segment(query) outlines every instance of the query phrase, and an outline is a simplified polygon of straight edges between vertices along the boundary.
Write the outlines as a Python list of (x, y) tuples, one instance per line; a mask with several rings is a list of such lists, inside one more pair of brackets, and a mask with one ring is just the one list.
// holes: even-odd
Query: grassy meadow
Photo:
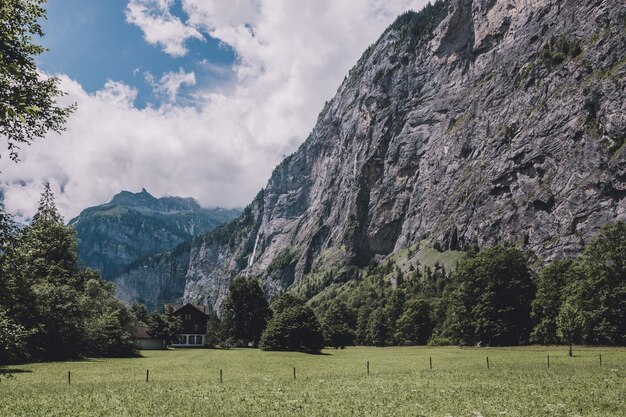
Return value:
[[(39, 363), (10, 367), (14, 377), (0, 380), (0, 416), (346, 416), (525, 416), (625, 416), (626, 412), (626, 349), (610, 348), (577, 348), (573, 358), (567, 357), (567, 348), (429, 348), (423, 347), (367, 348), (356, 347), (343, 350), (326, 350), (323, 355), (269, 352), (251, 349), (144, 351), (141, 359), (104, 359), (69, 362)], [(370, 361), (370, 376), (366, 374), (366, 362)], [(150, 369), (150, 379), (146, 384), (146, 369)], [(67, 370), (71, 370), (71, 385), (67, 380)], [(223, 368), (223, 382), (220, 383), (219, 370)], [(433, 369), (428, 365), (432, 356)]]

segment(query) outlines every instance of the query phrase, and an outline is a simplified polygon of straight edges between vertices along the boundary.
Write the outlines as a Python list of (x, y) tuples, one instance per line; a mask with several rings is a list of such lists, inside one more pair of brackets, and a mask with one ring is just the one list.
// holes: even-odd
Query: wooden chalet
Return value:
[(197, 305), (189, 303), (168, 306), (172, 309), (170, 314), (180, 317), (183, 323), (183, 331), (179, 334), (179, 338), (178, 342), (170, 345), (174, 347), (203, 347), (205, 344), (207, 322), (210, 310), (208, 306)]

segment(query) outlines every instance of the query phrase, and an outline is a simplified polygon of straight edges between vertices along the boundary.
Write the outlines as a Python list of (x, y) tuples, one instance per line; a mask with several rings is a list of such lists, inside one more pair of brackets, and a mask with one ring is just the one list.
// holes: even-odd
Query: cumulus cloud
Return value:
[(185, 44), (189, 39), (204, 40), (204, 36), (197, 30), (193, 27), (186, 24), (179, 18), (172, 14), (170, 10), (174, 4), (174, 0), (130, 0), (127, 6), (125, 14), (127, 22), (138, 26), (143, 32), (147, 42), (154, 45), (160, 45), (166, 53), (174, 57), (184, 56), (188, 50)]
[(157, 82), (152, 74), (148, 72), (145, 73), (145, 79), (152, 87), (154, 92), (158, 95), (164, 95), (168, 97), (171, 102), (175, 101), (178, 95), (181, 86), (194, 86), (196, 82), (195, 72), (185, 72), (181, 67), (178, 72), (168, 72), (163, 75), (158, 82)]
[[(70, 94), (62, 100), (78, 103), (78, 110), (73, 114), (63, 135), (53, 135), (24, 150), (21, 163), (16, 165), (0, 159), (0, 179), (5, 189), (7, 208), (32, 216), (43, 181), (50, 181), (57, 194), (58, 205), (68, 220), (85, 207), (106, 201), (122, 189), (138, 191), (145, 187), (156, 196), (167, 195), (195, 196), (205, 206), (245, 206), (266, 182), (273, 168), (283, 156), (295, 150), (313, 128), (317, 115), (363, 52), (401, 12), (422, 7), (426, 0), (212, 0), (182, 0), (180, 4), (187, 17), (185, 23), (171, 14), (171, 0), (129, 0), (127, 15), (144, 16), (140, 19), (127, 18), (142, 29), (148, 42), (158, 43), (171, 52), (184, 53), (184, 39), (209, 35), (232, 47), (237, 56), (233, 78), (218, 89), (200, 84), (193, 86), (193, 103), (172, 100), (157, 108), (138, 109), (132, 106), (137, 90), (122, 83), (110, 81), (98, 93), (90, 94), (67, 76), (62, 76), (62, 88)], [(158, 80), (163, 92), (175, 98), (181, 85), (192, 86), (196, 78), (181, 70)], [(167, 37), (157, 24), (145, 24), (149, 19), (170, 21), (187, 28), (180, 37)]]
[(128, 108), (132, 108), (138, 94), (138, 90), (121, 82), (109, 80), (105, 84), (104, 88), (95, 93), (95, 97), (104, 102), (116, 107)]

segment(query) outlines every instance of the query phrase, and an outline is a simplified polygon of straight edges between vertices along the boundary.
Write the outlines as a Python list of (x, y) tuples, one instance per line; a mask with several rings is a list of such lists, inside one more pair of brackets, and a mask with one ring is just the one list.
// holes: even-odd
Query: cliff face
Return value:
[(185, 242), (171, 251), (149, 257), (149, 262), (144, 258), (125, 268), (115, 280), (117, 297), (128, 303), (135, 301), (142, 303), (150, 310), (161, 310), (164, 304), (181, 301), (185, 289), (187, 269), (189, 265), (189, 252), (192, 242)]
[(326, 270), (349, 280), (351, 271), (425, 239), (446, 250), (511, 241), (535, 252), (542, 260), (574, 255), (604, 222), (626, 218), (626, 41), (626, 4), (619, 0), (453, 0), (438, 3), (422, 12), (404, 14), (369, 48), (322, 112), (313, 131), (300, 148), (276, 168), (263, 191), (236, 222), (197, 239), (190, 245), (184, 299), (209, 302), (220, 309), (231, 278), (240, 273), (262, 278), (269, 296), (291, 285), (304, 285)]
[(201, 208), (196, 201), (190, 198), (171, 197), (155, 198), (144, 189), (141, 193), (120, 192), (109, 203), (87, 209), (68, 223), (76, 229), (78, 240), (78, 248), (80, 259), (85, 265), (100, 271), (104, 278), (109, 279), (116, 277), (122, 269), (140, 258), (169, 250), (199, 234), (213, 229), (219, 225), (236, 217), (241, 212), (237, 210), (211, 209)]

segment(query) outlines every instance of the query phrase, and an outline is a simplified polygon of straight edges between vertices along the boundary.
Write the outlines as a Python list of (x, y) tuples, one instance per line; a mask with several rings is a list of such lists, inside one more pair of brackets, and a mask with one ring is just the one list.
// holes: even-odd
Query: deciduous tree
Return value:
[(264, 297), (263, 292), (259, 284), (258, 280), (241, 276), (234, 279), (230, 285), (229, 290), (229, 294), (224, 304), (223, 316), (226, 331), (230, 337), (243, 342), (244, 346), (253, 345), (257, 345), (264, 329), (271, 314), (268, 304)]
[(19, 150), (21, 145), (30, 143), (34, 140), (42, 137), (49, 131), (59, 132), (63, 130), (65, 121), (74, 107), (61, 107), (56, 101), (59, 96), (63, 95), (58, 86), (59, 82), (57, 78), (46, 76), (39, 71), (34, 58), (46, 50), (42, 47), (34, 43), (32, 38), (44, 36), (39, 21), (45, 18), (46, 13), (43, 7), (45, 0), (3, 0), (0, 4), (0, 136), (6, 143), (10, 158), (15, 161), (19, 160)]

